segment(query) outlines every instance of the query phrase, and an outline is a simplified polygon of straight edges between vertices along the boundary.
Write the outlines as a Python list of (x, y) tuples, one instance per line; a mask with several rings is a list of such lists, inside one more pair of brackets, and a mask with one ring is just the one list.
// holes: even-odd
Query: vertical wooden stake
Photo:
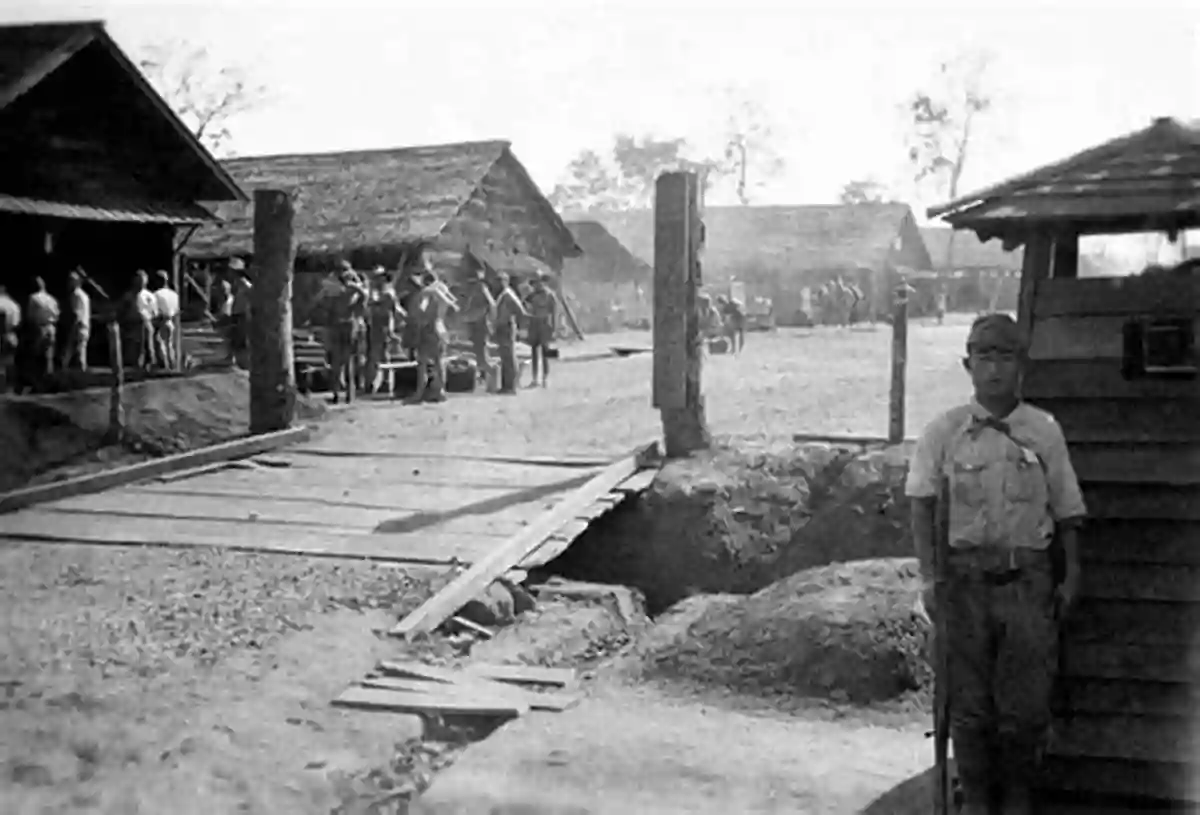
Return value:
[(108, 442), (114, 444), (119, 443), (124, 439), (125, 415), (123, 404), (124, 366), (122, 348), (122, 338), (120, 324), (116, 319), (110, 319), (106, 324), (109, 349), (109, 360), (112, 373), (112, 381), (110, 397), (109, 424), (107, 435)]
[(660, 410), (664, 432), (664, 444), (667, 457), (680, 457), (710, 446), (711, 441), (706, 425), (701, 383), (702, 341), (697, 303), (701, 282), (699, 255), (702, 242), (702, 227), (699, 214), (699, 183), (696, 173), (672, 172), (661, 175), (656, 182), (655, 211), (654, 302), (654, 363), (652, 404)]
[(892, 339), (891, 382), (889, 409), (889, 420), (888, 439), (890, 444), (899, 444), (904, 441), (905, 429), (905, 388), (907, 349), (908, 303), (908, 284), (902, 280), (895, 291), (892, 319), (893, 334)]
[(254, 435), (288, 428), (295, 416), (295, 379), (293, 358), (291, 295), (295, 249), (293, 229), (294, 202), (288, 193), (276, 190), (256, 190), (254, 196), (254, 275), (249, 325), (250, 345), (250, 430)]
[(171, 285), (179, 301), (179, 309), (174, 321), (172, 336), (173, 347), (172, 352), (175, 362), (173, 370), (178, 372), (183, 370), (182, 347), (182, 323), (184, 296), (182, 281), (182, 255), (177, 250), (173, 255), (171, 278)]

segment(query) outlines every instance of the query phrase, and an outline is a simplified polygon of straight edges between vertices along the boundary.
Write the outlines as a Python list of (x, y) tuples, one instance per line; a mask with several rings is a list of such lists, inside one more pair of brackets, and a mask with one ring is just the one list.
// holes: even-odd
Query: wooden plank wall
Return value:
[(1200, 380), (1181, 378), (1126, 378), (1123, 372), (1124, 326), (1133, 317), (1190, 318), (1200, 334), (1200, 280), (1167, 275), (1161, 278), (1091, 279), (1049, 279), (1036, 283), (1032, 297), (1029, 369), (1023, 387), (1025, 398), (1051, 412), (1062, 425), (1090, 512), (1082, 535), (1083, 597), (1065, 632), (1066, 704), (1055, 727), (1059, 734), (1049, 760), (1051, 785), (1060, 789), (1196, 801), (1200, 789), (1190, 781), (1197, 744), (1192, 720), (1200, 671), (1200, 437)]

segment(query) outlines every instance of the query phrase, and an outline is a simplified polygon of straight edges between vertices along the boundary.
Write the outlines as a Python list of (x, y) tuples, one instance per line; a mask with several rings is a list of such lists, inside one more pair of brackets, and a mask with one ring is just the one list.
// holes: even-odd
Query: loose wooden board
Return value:
[(573, 669), (552, 668), (529, 666), (498, 665), (487, 663), (466, 663), (460, 668), (449, 668), (408, 661), (387, 660), (379, 663), (379, 670), (385, 673), (402, 677), (448, 683), (460, 682), (467, 678), (483, 679), (520, 685), (524, 684), (543, 685), (565, 688), (573, 686), (576, 681), (576, 675)]
[(432, 530), (406, 535), (337, 534), (331, 531), (256, 523), (238, 524), (215, 521), (179, 521), (168, 519), (138, 519), (45, 512), (29, 510), (0, 519), (0, 538), (49, 542), (223, 548), (237, 551), (380, 560), (433, 564), (468, 563), (480, 560), (505, 543), (506, 538), (477, 534), (449, 534)]
[(527, 705), (529, 709), (550, 712), (563, 712), (579, 702), (578, 696), (559, 692), (542, 693), (523, 689), (511, 685), (495, 687), (498, 683), (490, 682), (490, 687), (484, 687), (478, 684), (444, 683), (405, 678), (365, 678), (361, 683), (362, 687), (418, 694), (433, 694), (442, 699), (462, 698), (468, 700), (479, 698), (509, 700), (518, 705)]
[(531, 468), (513, 474), (509, 477), (479, 475), (466, 470), (456, 475), (428, 476), (423, 473), (415, 474), (403, 469), (347, 470), (328, 469), (315, 466), (307, 466), (278, 471), (264, 468), (251, 471), (229, 471), (202, 477), (204, 482), (189, 482), (200, 486), (217, 481), (232, 486), (265, 485), (268, 490), (277, 491), (287, 485), (303, 485), (330, 491), (378, 491), (385, 486), (394, 495), (408, 490), (449, 489), (465, 492), (481, 489), (504, 489), (512, 493), (526, 493), (532, 496), (553, 494), (574, 489), (588, 481), (587, 471), (570, 471), (566, 478), (547, 478), (548, 468)]
[(286, 451), (291, 471), (318, 474), (337, 481), (354, 481), (387, 479), (381, 483), (454, 483), (459, 481), (500, 486), (540, 486), (573, 481), (585, 482), (599, 469), (568, 466), (550, 466), (543, 464), (517, 464), (478, 460), (428, 457), (388, 457), (299, 455)]
[(215, 462), (248, 457), (289, 444), (305, 440), (310, 437), (313, 428), (305, 426), (235, 440), (194, 450), (52, 483), (35, 486), (0, 494), (0, 513), (6, 513), (35, 504), (77, 495), (99, 492), (113, 487)]
[(399, 636), (408, 636), (433, 630), (471, 599), (479, 594), (496, 578), (519, 564), (557, 530), (576, 516), (578, 512), (638, 471), (643, 460), (656, 445), (650, 445), (610, 465), (534, 523), (480, 560), (400, 622), (390, 633)]
[(441, 452), (434, 450), (419, 451), (395, 450), (381, 450), (375, 447), (348, 447), (341, 445), (334, 447), (326, 444), (311, 443), (289, 448), (289, 454), (299, 457), (313, 456), (343, 458), (363, 457), (402, 460), (420, 460), (492, 463), (513, 466), (535, 466), (569, 468), (600, 469), (608, 464), (609, 460), (590, 457), (560, 457), (545, 455), (512, 455), (460, 452)]
[(66, 499), (42, 505), (41, 510), (57, 513), (85, 513), (133, 517), (157, 517), (193, 521), (226, 521), (234, 523), (277, 523), (281, 525), (326, 528), (341, 534), (371, 534), (375, 531), (386, 534), (405, 534), (422, 532), (477, 533), (501, 539), (517, 532), (553, 506), (552, 502), (529, 503), (496, 510), (469, 511), (469, 504), (444, 514), (398, 509), (392, 510), (331, 507), (320, 504), (270, 501), (256, 498), (214, 498), (203, 496), (183, 496), (168, 502), (146, 502), (120, 491)]
[[(214, 479), (187, 485), (157, 484), (138, 485), (125, 488), (127, 492), (140, 495), (149, 500), (160, 498), (171, 500), (193, 496), (255, 500), (259, 499), (288, 504), (313, 504), (330, 507), (359, 508), (371, 510), (441, 512), (454, 511), (471, 504), (517, 500), (521, 497), (516, 490), (497, 488), (474, 489), (451, 485), (418, 486), (406, 485), (403, 489), (381, 486), (370, 488), (341, 488), (336, 485), (314, 486), (310, 484), (263, 480), (256, 482), (231, 483), (227, 480)], [(563, 493), (555, 493), (536, 500), (553, 500)]]
[(373, 710), (382, 710), (396, 712), (431, 713), (454, 715), (485, 715), (515, 717), (529, 713), (530, 707), (515, 699), (501, 697), (467, 696), (455, 690), (440, 694), (361, 687), (350, 687), (333, 700), (333, 706)]

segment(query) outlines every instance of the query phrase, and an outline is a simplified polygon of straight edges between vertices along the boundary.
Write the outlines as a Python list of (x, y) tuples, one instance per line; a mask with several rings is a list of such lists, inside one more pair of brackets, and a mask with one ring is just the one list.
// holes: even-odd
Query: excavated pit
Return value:
[(925, 655), (926, 625), (913, 613), (918, 584), (903, 490), (907, 448), (792, 444), (727, 446), (666, 464), (648, 490), (596, 522), (548, 571), (566, 578), (632, 586), (644, 593), (648, 612), (656, 617), (687, 603), (687, 621), (642, 651), (641, 675), (723, 688), (758, 697), (788, 697), (868, 706), (926, 696), (931, 679)]

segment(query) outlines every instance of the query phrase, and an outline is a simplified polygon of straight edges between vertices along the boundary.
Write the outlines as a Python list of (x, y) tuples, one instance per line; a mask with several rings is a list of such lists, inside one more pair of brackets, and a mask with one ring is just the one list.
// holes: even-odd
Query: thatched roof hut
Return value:
[[(889, 264), (923, 271), (932, 269), (932, 263), (910, 208), (903, 204), (864, 204), (852, 205), (754, 206), (706, 207), (702, 216), (707, 232), (702, 264), (707, 281), (772, 276), (806, 277), (815, 273), (877, 269)], [(653, 263), (653, 212), (647, 209), (594, 215), (596, 219), (636, 255)]]
[[(325, 268), (338, 259), (347, 258), (357, 266), (395, 265), (406, 247), (416, 240), (429, 240), (436, 252), (473, 253), (497, 268), (519, 271), (529, 264), (518, 258), (526, 255), (558, 271), (564, 259), (581, 253), (572, 234), (513, 153), (509, 142), (500, 140), (381, 150), (316, 154), (245, 157), (224, 161), (224, 166), (244, 189), (271, 188), (290, 190), (296, 195), (297, 268)], [(253, 250), (253, 206), (220, 205), (216, 210), (224, 223), (201, 229), (191, 240), (186, 251), (195, 260), (250, 256)]]
[[(705, 284), (719, 285), (734, 279), (745, 281), (748, 297), (766, 296), (774, 299), (777, 314), (787, 315), (800, 311), (803, 288), (817, 286), (834, 276), (845, 276), (861, 285), (874, 312), (887, 311), (897, 270), (929, 271), (932, 263), (910, 207), (903, 204), (838, 205), (705, 207), (702, 217), (706, 229), (702, 265)], [(647, 209), (613, 213), (596, 213), (589, 216), (600, 222), (638, 257), (653, 263), (653, 212)]]
[(577, 220), (568, 222), (568, 226), (583, 251), (582, 256), (567, 262), (568, 280), (619, 284), (632, 283), (650, 286), (653, 281), (653, 269), (649, 263), (631, 252), (600, 223), (594, 220)]

